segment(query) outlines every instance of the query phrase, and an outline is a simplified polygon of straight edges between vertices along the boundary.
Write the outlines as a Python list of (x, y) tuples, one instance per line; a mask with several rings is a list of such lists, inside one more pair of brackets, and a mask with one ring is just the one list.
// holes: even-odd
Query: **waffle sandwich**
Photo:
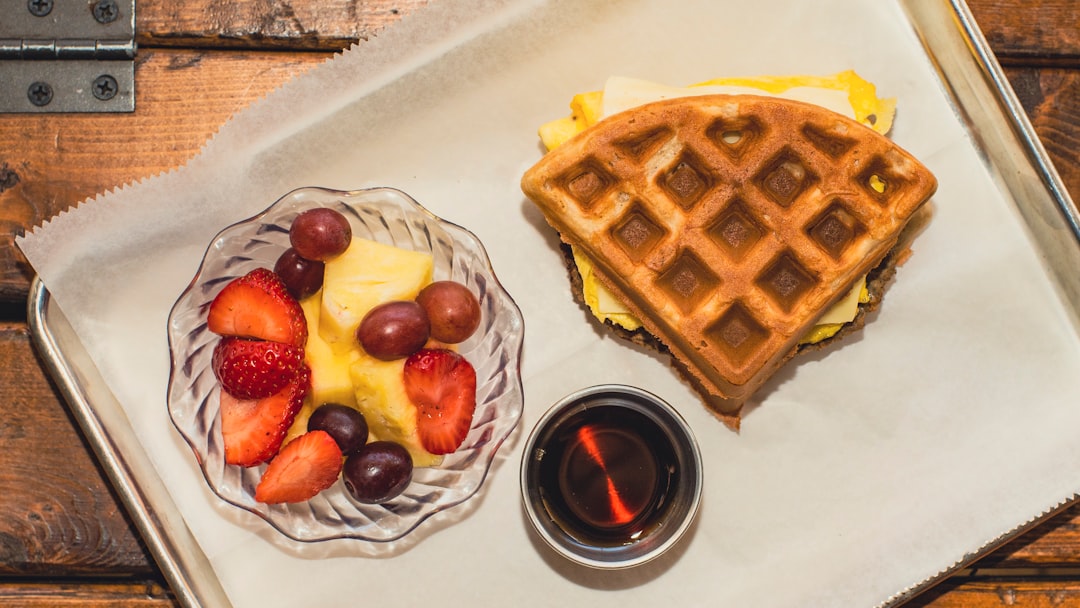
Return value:
[(608, 117), (552, 150), (522, 177), (522, 188), (564, 240), (592, 263), (592, 273), (672, 356), (676, 365), (720, 416), (737, 418), (740, 405), (798, 350), (799, 343), (825, 311), (851, 290), (853, 285), (882, 263), (901, 240), (905, 228), (936, 189), (936, 179), (920, 162), (882, 135), (853, 120), (813, 104), (762, 96), (717, 94), (656, 101)]

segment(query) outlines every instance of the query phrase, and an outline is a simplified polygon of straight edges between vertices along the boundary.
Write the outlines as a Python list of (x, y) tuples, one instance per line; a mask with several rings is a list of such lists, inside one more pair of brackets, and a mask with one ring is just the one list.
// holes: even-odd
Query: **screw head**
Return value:
[(47, 83), (38, 81), (31, 84), (28, 89), (27, 93), (29, 101), (34, 105), (40, 107), (48, 105), (51, 101), (53, 97), (53, 88)]
[(28, 11), (35, 16), (42, 17), (48, 15), (51, 11), (53, 7), (53, 0), (27, 0)]
[(115, 21), (119, 16), (119, 8), (115, 0), (98, 0), (93, 7), (93, 15), (96, 21), (103, 24)]
[(115, 78), (110, 75), (106, 74), (97, 77), (92, 84), (92, 92), (95, 98), (104, 101), (111, 99), (118, 93), (118, 84)]

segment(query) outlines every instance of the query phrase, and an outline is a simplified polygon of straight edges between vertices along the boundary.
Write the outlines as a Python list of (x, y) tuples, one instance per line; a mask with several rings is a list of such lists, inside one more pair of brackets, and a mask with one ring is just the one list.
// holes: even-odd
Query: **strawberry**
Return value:
[(473, 366), (460, 354), (448, 349), (422, 349), (408, 357), (404, 365), (403, 379), (406, 392), (410, 400), (417, 408), (417, 434), (424, 449), (433, 454), (450, 454), (460, 446), (470, 429), (476, 402), (476, 375)]
[(286, 386), (296, 375), (304, 360), (303, 348), (284, 343), (224, 336), (217, 344), (212, 354), (211, 367), (226, 392), (240, 399), (259, 399), (273, 395)]
[(260, 399), (238, 399), (224, 390), (220, 391), (220, 408), (222, 435), (226, 463), (248, 467), (258, 465), (274, 457), (301, 407), (305, 396), (310, 389), (310, 369), (305, 365), (300, 368), (291, 382), (274, 395)]
[(268, 466), (256, 488), (255, 501), (266, 503), (294, 503), (308, 500), (335, 483), (343, 467), (343, 456), (335, 440), (326, 431), (316, 430), (304, 434), (286, 444)]
[(228, 283), (211, 303), (208, 313), (208, 330), (219, 335), (245, 337), (291, 344), (302, 348), (306, 342), (308, 329), (303, 312), (297, 301), (291, 296), (281, 279), (272, 271), (266, 268), (257, 268), (247, 274)]

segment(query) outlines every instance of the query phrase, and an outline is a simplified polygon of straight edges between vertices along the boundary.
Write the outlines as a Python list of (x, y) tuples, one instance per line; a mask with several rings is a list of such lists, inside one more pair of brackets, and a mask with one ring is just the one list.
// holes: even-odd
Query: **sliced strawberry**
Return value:
[(310, 389), (310, 371), (306, 366), (302, 366), (291, 382), (274, 395), (260, 399), (239, 399), (222, 390), (220, 394), (220, 413), (226, 463), (248, 467), (263, 463), (274, 457), (301, 407), (305, 396)]
[(255, 501), (266, 503), (289, 503), (306, 501), (335, 483), (342, 469), (344, 457), (335, 440), (326, 431), (316, 430), (304, 434), (286, 444), (268, 466), (256, 489)]
[(240, 399), (260, 399), (277, 393), (295, 377), (304, 360), (304, 349), (290, 344), (233, 337), (223, 337), (213, 351), (211, 367), (222, 386), (229, 394)]
[(297, 301), (291, 296), (281, 279), (272, 271), (266, 268), (258, 268), (228, 283), (211, 303), (208, 313), (208, 327), (211, 332), (224, 336), (237, 336), (286, 343), (301, 347), (305, 346), (308, 329), (303, 312)]
[(406, 392), (411, 402), (417, 406), (418, 436), (424, 449), (433, 454), (450, 454), (460, 446), (470, 429), (476, 402), (476, 376), (474, 368), (463, 356), (449, 349), (420, 349), (405, 361), (403, 375)]

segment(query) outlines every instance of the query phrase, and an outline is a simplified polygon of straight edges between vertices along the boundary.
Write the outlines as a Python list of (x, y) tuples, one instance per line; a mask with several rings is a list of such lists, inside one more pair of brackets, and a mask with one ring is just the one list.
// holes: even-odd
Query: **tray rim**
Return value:
[[(210, 563), (147, 458), (126, 459), (122, 453), (144, 455), (121, 406), (107, 386), (59, 307), (51, 304), (50, 292), (36, 274), (31, 281), (27, 307), (27, 321), (31, 338), (49, 376), (54, 381), (167, 581), (179, 603), (187, 608), (232, 605)], [(940, 0), (932, 5), (920, 0), (895, 0), (904, 10), (910, 26), (917, 30), (913, 14), (931, 5), (931, 10), (949, 10), (955, 29), (952, 33), (970, 50), (966, 58), (980, 75), (985, 94), (992, 95), (1004, 122), (996, 127), (1006, 127), (1015, 139), (1011, 142), (1038, 179), (1039, 193), (1048, 196), (1075, 241), (1070, 244), (1080, 258), (1080, 214), (968, 7), (966, 0)], [(1080, 502), (1080, 493), (1063, 497), (1059, 503), (966, 554), (962, 559), (926, 579), (898, 591), (879, 605), (885, 608), (900, 606), (997, 548)], [(955, 111), (962, 114), (962, 105), (954, 89), (948, 89), (941, 64), (934, 65)], [(997, 184), (1011, 193), (1022, 186), (998, 175)], [(931, 42), (915, 31), (925, 52), (933, 58)], [(983, 155), (983, 164), (993, 169), (995, 159)], [(123, 424), (122, 434), (110, 433), (111, 427)], [(1080, 301), (1072, 307), (1073, 314), (1080, 317)], [(1066, 289), (1062, 297), (1077, 294)]]
[[(50, 293), (38, 276), (32, 279), (27, 312), (27, 320), (33, 344), (109, 479), (180, 604), (186, 608), (196, 608), (204, 605), (228, 607), (232, 605), (210, 563), (152, 466), (118, 402), (85, 351), (61, 310), (51, 303)], [(129, 433), (118, 436), (109, 432), (121, 423)], [(136, 458), (124, 458), (125, 452)], [(99, 387), (93, 391), (87, 387)]]
[[(937, 55), (922, 31), (915, 32), (932, 63), (955, 113), (961, 117), (974, 138), (984, 166), (994, 170), (995, 162), (1019, 152), (1026, 168), (1032, 171), (1049, 202), (1059, 214), (1065, 228), (1072, 240), (1055, 253), (1073, 256), (1073, 261), (1080, 260), (1080, 214), (983, 33), (978, 26), (966, 0), (943, 0), (933, 4), (919, 0), (898, 0), (913, 28), (916, 15), (947, 9), (955, 27), (956, 42), (964, 44), (969, 52), (964, 58), (971, 65), (957, 66), (944, 62)], [(1075, 493), (1062, 497), (1057, 504), (967, 553), (964, 557), (935, 575), (899, 591), (880, 604), (877, 608), (895, 608), (924, 593), (944, 579), (1079, 502), (1080, 494)], [(971, 133), (972, 120), (967, 106), (991, 102), (1003, 121), (998, 127), (1006, 128), (1013, 138), (1003, 142), (1010, 146), (1008, 150), (987, 152), (980, 133)], [(1034, 226), (1034, 217), (1024, 213), (1023, 196), (1026, 185), (1021, 176), (1005, 172), (992, 176), (1000, 188), (1012, 195), (1010, 201), (1023, 215), (1023, 222), (1028, 230), (1052, 230), (1053, 226)], [(1075, 328), (1080, 321), (1078, 282), (1051, 265), (1047, 272), (1071, 316)], [(945, 71), (974, 70), (979, 77), (977, 84), (986, 86), (983, 90), (971, 92), (977, 99), (959, 100), (962, 92), (948, 86), (950, 81)], [(1039, 245), (1046, 246), (1045, 241), (1039, 238)], [(930, 22), (932, 16), (923, 15)]]

